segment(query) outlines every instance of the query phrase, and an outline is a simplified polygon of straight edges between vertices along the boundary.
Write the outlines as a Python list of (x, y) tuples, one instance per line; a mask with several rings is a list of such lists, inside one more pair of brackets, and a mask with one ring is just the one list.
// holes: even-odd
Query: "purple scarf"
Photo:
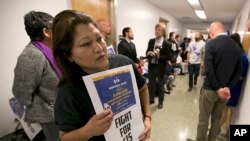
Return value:
[(41, 51), (45, 56), (49, 62), (51, 66), (59, 78), (61, 78), (61, 72), (55, 62), (53, 54), (51, 49), (47, 46), (41, 42), (39, 41), (32, 41), (31, 43)]

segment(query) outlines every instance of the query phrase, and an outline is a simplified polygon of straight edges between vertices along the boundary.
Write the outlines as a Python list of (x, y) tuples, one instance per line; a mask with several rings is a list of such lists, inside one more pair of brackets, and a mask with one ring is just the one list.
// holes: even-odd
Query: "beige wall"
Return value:
[(132, 28), (134, 34), (134, 38), (133, 42), (135, 43), (138, 57), (141, 56), (145, 56), (145, 54), (148, 44), (149, 39), (155, 37), (154, 33), (154, 29), (155, 25), (159, 22), (160, 17), (165, 19), (169, 21), (168, 27), (168, 32), (176, 32), (177, 34), (181, 34), (182, 30), (182, 24), (177, 20), (169, 14), (156, 7), (150, 3), (146, 0), (115, 0), (116, 9), (115, 13), (117, 17), (117, 24), (116, 22), (117, 28), (116, 27), (117, 35), (117, 44), (119, 43), (118, 36), (122, 34), (122, 30), (123, 28), (128, 26)]
[[(233, 124), (250, 124), (250, 109), (249, 111), (250, 103), (249, 104), (250, 96), (250, 74), (249, 74), (250, 69), (249, 68), (247, 77), (245, 80), (245, 85), (243, 86), (241, 95), (239, 103), (235, 110), (233, 114), (232, 121)], [(237, 20), (239, 16), (241, 16), (241, 20), (239, 21), (238, 32), (241, 36), (242, 37), (243, 37), (247, 22), (248, 17), (250, 10), (250, 1), (248, 0), (247, 0), (239, 14), (235, 20), (235, 23), (238, 22)], [(248, 57), (250, 61), (250, 52), (248, 52)]]

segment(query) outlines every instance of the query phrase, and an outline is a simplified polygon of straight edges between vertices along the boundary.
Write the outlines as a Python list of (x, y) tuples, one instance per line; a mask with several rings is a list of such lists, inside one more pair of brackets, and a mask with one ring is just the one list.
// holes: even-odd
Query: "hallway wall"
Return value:
[[(250, 124), (250, 109), (249, 111), (250, 103), (249, 104), (250, 96), (250, 69), (248, 69), (248, 75), (246, 79), (245, 80), (245, 85), (243, 88), (238, 106), (237, 106), (233, 115), (232, 122), (234, 124)], [(241, 36), (241, 40), (244, 32), (246, 28), (247, 19), (250, 13), (250, 1), (248, 0), (247, 0), (242, 9), (239, 13), (234, 23), (236, 23), (239, 16), (241, 16), (240, 24), (239, 25), (238, 32)], [(248, 58), (250, 61), (250, 52), (248, 52)], [(250, 34), (249, 32), (248, 34)]]
[(29, 37), (27, 35), (25, 31), (24, 26), (23, 16), (27, 13), (32, 10), (39, 11), (43, 11), (49, 13), (54, 16), (61, 10), (68, 9), (68, 5), (67, 0), (27, 0), (23, 1), (17, 0), (0, 0), (0, 17), (1, 21), (0, 26), (1, 36), (0, 41), (1, 45), (0, 50), (0, 91), (1, 89), (0, 98), (0, 137), (14, 131), (16, 124), (14, 124), (14, 115), (10, 107), (8, 102), (9, 98), (13, 97), (12, 90), (11, 92), (14, 76), (14, 67), (15, 67), (18, 55), (19, 55), (29, 41)]
[(116, 22), (117, 28), (116, 27), (117, 37), (117, 44), (119, 43), (119, 39), (118, 36), (123, 34), (122, 33), (122, 29), (127, 26), (131, 27), (134, 34), (134, 38), (133, 42), (135, 43), (137, 51), (137, 55), (140, 56), (145, 56), (145, 54), (148, 44), (149, 39), (155, 37), (154, 30), (155, 25), (159, 22), (159, 18), (161, 17), (169, 21), (169, 27), (168, 32), (175, 32), (178, 34), (182, 34), (182, 23), (181, 23), (173, 17), (157, 7), (153, 5), (149, 2), (146, 0), (115, 0), (116, 12), (115, 14), (117, 19), (116, 18), (117, 24)]

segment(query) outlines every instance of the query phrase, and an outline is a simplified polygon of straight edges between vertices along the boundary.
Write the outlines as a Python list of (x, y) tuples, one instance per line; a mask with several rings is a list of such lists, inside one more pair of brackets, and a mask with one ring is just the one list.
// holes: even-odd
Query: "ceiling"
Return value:
[(237, 16), (246, 0), (200, 0), (200, 2), (204, 10), (207, 17), (207, 21), (204, 21), (198, 18), (194, 11), (187, 1), (188, 0), (147, 0), (150, 2), (154, 5), (160, 8), (164, 11), (168, 13), (183, 23), (210, 23), (216, 21), (220, 21), (226, 24), (232, 24)]

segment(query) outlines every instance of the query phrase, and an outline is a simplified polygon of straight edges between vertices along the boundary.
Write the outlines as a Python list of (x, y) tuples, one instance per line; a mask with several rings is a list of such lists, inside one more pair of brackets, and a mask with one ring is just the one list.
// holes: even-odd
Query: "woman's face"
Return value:
[(76, 26), (73, 44), (73, 46), (71, 50), (71, 54), (69, 57), (69, 61), (74, 62), (80, 66), (83, 71), (90, 74), (106, 70), (109, 68), (108, 58), (107, 54), (106, 43), (102, 37), (102, 36), (98, 29), (92, 24), (88, 24), (88, 25), (84, 24), (80, 24)]
[(161, 27), (156, 27), (155, 30), (155, 34), (156, 38), (161, 38), (163, 35), (163, 31)]

